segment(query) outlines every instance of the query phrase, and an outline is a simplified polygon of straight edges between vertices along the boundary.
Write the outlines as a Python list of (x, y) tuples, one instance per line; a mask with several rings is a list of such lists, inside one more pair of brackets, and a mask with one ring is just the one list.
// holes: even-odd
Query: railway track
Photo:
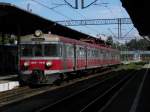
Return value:
[(0, 94), (0, 107), (7, 104), (19, 101), (20, 100), (30, 97), (34, 95), (36, 95), (37, 92), (44, 89), (45, 88), (32, 89), (28, 87), (20, 87), (20, 88), (13, 90), (11, 90), (11, 91)]
[[(21, 88), (16, 89), (14, 92), (12, 91), (8, 91), (12, 93), (12, 95), (9, 94), (7, 92), (2, 94), (0, 92), (0, 101), (1, 99), (4, 101), (1, 101), (0, 106), (0, 111), (3, 112), (21, 111), (22, 112), (35, 112), (35, 111), (39, 112), (51, 110), (53, 112), (57, 112), (62, 111), (68, 112), (72, 111), (73, 112), (77, 112), (81, 111), (86, 112), (86, 110), (89, 110), (89, 108), (93, 109), (92, 112), (94, 112), (93, 106), (89, 106), (97, 103), (93, 103), (96, 102), (100, 101), (100, 106), (95, 108), (97, 108), (97, 109), (101, 108), (106, 107), (105, 105), (108, 100), (115, 92), (117, 93), (121, 87), (118, 85), (122, 86), (126, 84), (128, 80), (129, 79), (133, 78), (131, 77), (136, 75), (130, 71), (140, 71), (140, 69), (125, 69), (121, 67), (121, 69), (110, 70), (105, 71), (102, 73), (98, 73), (94, 75), (90, 75), (85, 77), (74, 79), (68, 83), (69, 82), (65, 82), (60, 86), (47, 86), (39, 88), (33, 89), (27, 87)], [(87, 92), (83, 92), (84, 93), (78, 96), (78, 93), (85, 90), (86, 91), (87, 88)], [(124, 79), (125, 81), (119, 83), (120, 79)], [(55, 106), (56, 103), (57, 107), (53, 110), (52, 110)], [(125, 80), (125, 76), (130, 76), (128, 77)], [(112, 85), (118, 84), (117, 83), (119, 84), (113, 87)], [(21, 93), (22, 91), (26, 91), (25, 93)], [(68, 99), (66, 103), (64, 99)], [(103, 98), (106, 100), (101, 100), (101, 98)], [(64, 100), (63, 104), (60, 102)], [(88, 93), (88, 87), (90, 91)], [(15, 97), (13, 97), (13, 93), (14, 94)], [(7, 97), (8, 94), (10, 97)], [(106, 95), (103, 94), (106, 93)], [(92, 89), (89, 88), (94, 88)], [(19, 95), (16, 94), (21, 94)], [(75, 99), (74, 97), (75, 94)], [(71, 98), (72, 100), (69, 99)]]
[[(119, 91), (120, 87), (117, 85), (111, 91), (112, 85), (118, 84), (117, 83), (122, 87), (124, 85), (132, 78), (133, 80), (134, 76), (137, 76), (133, 73), (133, 69), (129, 70), (124, 70), (114, 71), (108, 74), (96, 76), (92, 78), (89, 78), (89, 80), (81, 79), (84, 81), (78, 81), (77, 83), (73, 83), (68, 86), (68, 84), (66, 87), (61, 85), (61, 88), (59, 85), (58, 89), (52, 90), (53, 87), (49, 88), (49, 91), (45, 92), (42, 94), (37, 95), (30, 98), (27, 98), (14, 103), (9, 104), (2, 107), (0, 109), (1, 112), (10, 112), (14, 111), (14, 112), (18, 111), (25, 112), (40, 112), (44, 111), (44, 112), (48, 111), (57, 112), (63, 111), (68, 112), (85, 112), (90, 108), (94, 110), (91, 112), (94, 112), (95, 108), (94, 106), (94, 109), (93, 108), (93, 106), (89, 106), (95, 104), (94, 102), (96, 102), (100, 101), (99, 105), (100, 106), (96, 107), (97, 109), (105, 107), (106, 102), (110, 99), (113, 94)], [(82, 91), (84, 91), (84, 90), (87, 91), (82, 94), (81, 90)], [(107, 93), (107, 94), (103, 96), (101, 95), (105, 93)], [(122, 83), (121, 79), (125, 79), (124, 80)], [(101, 100), (102, 97), (105, 100)], [(121, 81), (120, 84), (119, 83), (119, 81)], [(81, 94), (77, 94), (81, 92)], [(93, 104), (91, 103), (92, 101), (93, 103)], [(89, 87), (89, 91), (88, 89)], [(109, 90), (110, 88), (110, 92)], [(108, 94), (107, 92), (108, 90)], [(100, 96), (100, 100), (99, 99)], [(50, 105), (50, 109), (49, 107)]]
[[(61, 86), (54, 86), (54, 85), (39, 87), (41, 88), (31, 88), (26, 86), (24, 87), (20, 87), (12, 90), (8, 90), (10, 91), (0, 93), (0, 107), (1, 107), (5, 105), (10, 104), (15, 102), (20, 101), (33, 96), (43, 93), (47, 91), (51, 91), (55, 89), (61, 88), (66, 86), (71, 85), (78, 82), (88, 79), (100, 76), (103, 77), (101, 78), (106, 77), (110, 75), (107, 73), (110, 73), (113, 71), (111, 70), (106, 70), (108, 71), (104, 71), (103, 73), (98, 73), (94, 75), (90, 75), (86, 77), (82, 77), (81, 79), (74, 79), (74, 80), (69, 82), (68, 84), (68, 82), (64, 82)], [(107, 74), (108, 74), (109, 75), (105, 75)]]
[[(112, 95), (116, 93), (121, 87), (135, 76), (135, 71), (133, 71), (128, 74), (125, 72), (121, 74), (116, 74), (118, 75), (107, 78), (102, 81), (96, 83), (92, 85), (85, 89), (78, 91), (77, 92), (66, 97), (60, 100), (49, 105), (47, 105), (41, 108), (36, 110), (36, 112), (50, 112), (48, 111), (57, 112), (63, 111), (66, 112), (94, 112), (94, 111), (96, 112), (105, 105), (108, 100), (110, 99)], [(95, 106), (98, 104), (98, 107)]]

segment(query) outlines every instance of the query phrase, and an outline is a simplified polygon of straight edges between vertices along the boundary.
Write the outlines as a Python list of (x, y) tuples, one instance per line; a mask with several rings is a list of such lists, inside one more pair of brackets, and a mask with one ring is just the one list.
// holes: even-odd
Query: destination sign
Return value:
[(45, 41), (45, 38), (32, 38), (32, 41)]

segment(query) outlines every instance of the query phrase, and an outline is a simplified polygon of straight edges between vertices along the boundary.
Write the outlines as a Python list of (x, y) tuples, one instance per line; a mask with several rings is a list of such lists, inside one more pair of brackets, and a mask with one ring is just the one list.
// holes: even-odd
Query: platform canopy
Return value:
[(149, 36), (150, 39), (150, 22), (149, 9), (150, 11), (149, 4), (149, 0), (121, 0), (123, 7), (126, 9), (130, 16), (134, 25), (137, 29), (139, 31), (140, 35), (145, 36)]
[(45, 33), (51, 32), (53, 34), (57, 34), (62, 36), (66, 36), (66, 37), (78, 39), (83, 38), (88, 38), (86, 37), (92, 38), (94, 38), (86, 34), (74, 30), (56, 23), (50, 20), (44, 18), (40, 16), (27, 11), (20, 8), (12, 4), (8, 3), (0, 3), (0, 33), (10, 34), (19, 35), (33, 34), (35, 31), (36, 30), (41, 30)]

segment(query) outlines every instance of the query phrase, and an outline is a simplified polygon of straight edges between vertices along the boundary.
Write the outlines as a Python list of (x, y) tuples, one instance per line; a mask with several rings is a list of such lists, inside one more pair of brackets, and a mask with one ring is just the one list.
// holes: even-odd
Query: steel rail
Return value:
[(40, 94), (45, 92), (50, 91), (63, 87), (71, 85), (76, 83), (82, 81), (96, 77), (100, 76), (104, 76), (105, 78), (105, 75), (113, 71), (111, 70), (107, 70), (109, 71), (105, 71), (101, 73), (96, 73), (96, 74), (85, 77), (83, 77), (79, 79), (74, 79), (74, 80), (69, 82), (68, 84), (68, 82), (64, 82), (61, 86), (56, 86), (52, 85), (48, 86), (44, 87), (46, 86), (40, 88), (32, 89), (28, 87), (18, 88), (14, 90), (11, 90), (6, 92), (0, 93), (0, 107), (1, 107), (8, 104), (23, 100), (30, 97)]
[[(94, 88), (94, 87), (99, 85), (115, 77), (114, 75), (109, 77), (108, 77), (105, 79), (90, 86), (89, 87), (82, 90), (76, 92), (60, 100), (58, 100), (58, 101), (44, 107), (37, 110), (36, 112), (42, 112), (48, 109), (50, 109), (54, 107), (58, 104), (61, 104), (75, 96), (77, 96), (83, 93), (87, 93), (88, 90)], [(118, 76), (118, 75), (119, 74), (115, 75)], [(70, 103), (71, 103), (71, 102), (70, 101)]]
[[(110, 94), (111, 93), (113, 97), (113, 95), (111, 92), (115, 93), (114, 94), (120, 92), (120, 89), (126, 85), (128, 84), (126, 83), (128, 83), (136, 76), (132, 74), (135, 74), (135, 72), (131, 72), (133, 73), (130, 73), (130, 75), (125, 77), (125, 78), (121, 80), (114, 85), (109, 89), (101, 95), (91, 102), (80, 111), (81, 112), (88, 112), (91, 108), (92, 110), (92, 108), (97, 102), (101, 100), (101, 102), (103, 98), (104, 100), (104, 97), (107, 97), (109, 93)], [(100, 112), (102, 112), (103, 109), (106, 108), (105, 106), (108, 105), (106, 101), (106, 105), (105, 103), (104, 106), (102, 106), (100, 110)], [(118, 89), (115, 91), (116, 88), (119, 88), (119, 91)], [(110, 100), (108, 101), (110, 104), (111, 97)]]

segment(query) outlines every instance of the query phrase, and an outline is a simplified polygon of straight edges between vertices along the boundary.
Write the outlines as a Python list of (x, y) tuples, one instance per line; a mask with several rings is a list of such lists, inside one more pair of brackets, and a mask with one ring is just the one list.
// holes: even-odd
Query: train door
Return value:
[(76, 54), (75, 58), (76, 56), (75, 60), (76, 66), (76, 70), (78, 70), (80, 65), (79, 64), (80, 54), (79, 45), (76, 45), (75, 52), (76, 52), (75, 56)]
[(66, 49), (67, 53), (67, 67), (69, 71), (75, 70), (74, 69), (74, 45), (70, 44), (67, 44), (67, 51)]
[(76, 48), (76, 68), (79, 70), (85, 69), (86, 67), (86, 55), (85, 51), (86, 53), (85, 46), (77, 45)]
[(77, 58), (76, 49), (76, 44), (74, 44), (73, 48), (74, 46), (74, 68), (73, 66), (74, 72), (76, 70), (77, 60), (76, 62)]
[(88, 50), (86, 49), (88, 49), (86, 45), (85, 50), (86, 63), (85, 69), (87, 69), (88, 63)]
[(62, 45), (62, 49), (63, 61), (63, 66), (64, 70), (67, 70), (67, 57), (66, 48), (66, 44), (64, 42)]
[(64, 46), (63, 53), (64, 65), (64, 69), (68, 71), (73, 71), (74, 69), (75, 62), (74, 57), (74, 46), (71, 44), (65, 44)]

